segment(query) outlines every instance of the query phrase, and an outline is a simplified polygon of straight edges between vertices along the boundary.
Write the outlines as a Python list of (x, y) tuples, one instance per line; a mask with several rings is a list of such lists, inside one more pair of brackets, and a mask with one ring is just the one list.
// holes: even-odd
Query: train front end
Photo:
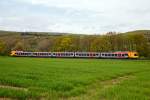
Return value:
[(131, 59), (138, 59), (139, 57), (139, 56), (138, 52), (135, 52), (131, 51), (133, 52), (128, 52), (128, 57)]

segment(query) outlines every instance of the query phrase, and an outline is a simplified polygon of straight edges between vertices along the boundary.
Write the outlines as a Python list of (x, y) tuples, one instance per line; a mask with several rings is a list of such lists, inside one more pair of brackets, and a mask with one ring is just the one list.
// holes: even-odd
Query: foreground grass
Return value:
[[(150, 94), (150, 80), (149, 76), (150, 70), (150, 61), (134, 60), (112, 60), (104, 59), (106, 60), (98, 59), (61, 59), (39, 58), (22, 58), (4, 57), (0, 57), (0, 97), (14, 98), (23, 99), (43, 99), (41, 98), (48, 99), (73, 99), (78, 100), (89, 99), (98, 100), (102, 99), (107, 100), (123, 100), (121, 99), (128, 100), (145, 100), (150, 99), (148, 94)], [(129, 77), (123, 80), (119, 77)], [(116, 81), (114, 85), (114, 80)]]

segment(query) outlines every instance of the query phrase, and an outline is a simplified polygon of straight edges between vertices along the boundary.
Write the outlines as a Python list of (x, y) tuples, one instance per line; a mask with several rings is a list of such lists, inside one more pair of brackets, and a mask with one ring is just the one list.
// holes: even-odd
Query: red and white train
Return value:
[(133, 51), (127, 51), (111, 52), (34, 52), (18, 51), (11, 51), (11, 55), (10, 53), (11, 56), (24, 57), (45, 57), (60, 58), (115, 58), (120, 59), (135, 58), (139, 58), (138, 53)]

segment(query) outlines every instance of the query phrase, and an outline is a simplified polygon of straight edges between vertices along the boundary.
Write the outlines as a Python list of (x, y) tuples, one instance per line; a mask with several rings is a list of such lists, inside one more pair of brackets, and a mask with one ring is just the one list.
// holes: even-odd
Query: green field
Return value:
[(27, 58), (5, 57), (0, 57), (0, 98), (11, 99), (26, 99), (61, 100), (150, 100), (150, 60), (120, 60), (98, 59), (63, 59), (41, 58)]

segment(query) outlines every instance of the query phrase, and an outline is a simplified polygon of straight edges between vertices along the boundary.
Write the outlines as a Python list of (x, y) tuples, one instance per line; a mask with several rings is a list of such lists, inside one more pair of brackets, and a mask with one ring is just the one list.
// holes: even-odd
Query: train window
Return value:
[(125, 54), (122, 54), (122, 56), (125, 56)]
[(93, 56), (96, 56), (96, 54), (93, 54)]
[(97, 57), (99, 54), (96, 54)]
[(108, 56), (111, 56), (111, 54), (108, 54)]
[(128, 56), (128, 54), (125, 54), (125, 56)]
[(89, 54), (86, 55), (89, 56)]
[(115, 56), (115, 54), (112, 54), (112, 56)]
[(81, 56), (81, 54), (78, 55)]
[(105, 56), (105, 54), (102, 54), (102, 56)]
[(105, 54), (105, 56), (108, 56), (108, 54)]
[(117, 54), (114, 55), (117, 56)]
[(137, 56), (137, 54), (134, 54), (134, 56)]

